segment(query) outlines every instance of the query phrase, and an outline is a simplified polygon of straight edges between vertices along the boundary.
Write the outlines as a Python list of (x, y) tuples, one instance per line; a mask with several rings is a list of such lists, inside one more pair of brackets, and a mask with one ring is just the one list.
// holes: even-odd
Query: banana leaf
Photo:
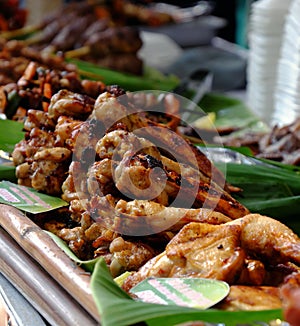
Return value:
[(1, 160), (0, 163), (0, 180), (8, 180), (12, 182), (16, 182), (17, 181), (15, 173), (15, 167), (12, 165), (1, 164)]
[(296, 233), (300, 234), (298, 218), (300, 205), (300, 174), (298, 168), (282, 164), (280, 165), (269, 160), (263, 160), (261, 164), (245, 164), (227, 163), (224, 170), (224, 164), (216, 164), (226, 175), (226, 180), (230, 183), (241, 188), (243, 192), (233, 195), (236, 199), (242, 203), (253, 213), (258, 213), (272, 217), (283, 222), (293, 229)]
[(24, 137), (24, 132), (22, 131), (23, 127), (23, 124), (15, 121), (9, 120), (0, 120), (0, 150), (10, 153), (13, 151), (15, 144), (22, 140)]
[(100, 258), (97, 258), (85, 261), (80, 260), (71, 250), (69, 246), (66, 243), (66, 242), (51, 232), (49, 231), (45, 231), (44, 229), (44, 232), (48, 234), (54, 241), (66, 254), (68, 256), (80, 266), (86, 270), (88, 272), (93, 272), (95, 265)]
[(269, 130), (269, 127), (258, 118), (249, 108), (245, 103), (238, 99), (232, 98), (216, 92), (212, 92), (205, 95), (198, 104), (201, 109), (206, 112), (215, 112), (216, 114), (215, 127), (235, 127), (240, 129), (232, 134), (239, 135), (249, 131), (256, 132), (264, 132)]
[(221, 323), (227, 326), (232, 326), (240, 324), (247, 325), (254, 325), (258, 322), (270, 322), (271, 320), (282, 319), (282, 310), (250, 311), (241, 311), (237, 312), (223, 311), (215, 309), (202, 310), (177, 306), (152, 304), (133, 300), (130, 296), (121, 289), (113, 279), (105, 263), (104, 259), (99, 259), (96, 264), (91, 279), (91, 287), (92, 293), (101, 316), (101, 325), (106, 326), (122, 326), (133, 325), (144, 322), (145, 325), (154, 326), (169, 326), (190, 321), (202, 321), (216, 324)]
[[(15, 168), (12, 163), (7, 160), (6, 157), (12, 152), (14, 148), (16, 143), (17, 143), (24, 138), (23, 126), (21, 123), (9, 120), (0, 120), (0, 180), (8, 180), (14, 182), (16, 182), (15, 172)], [(4, 157), (2, 154), (5, 154), (5, 158)]]
[(67, 59), (67, 61), (72, 63), (76, 65), (82, 78), (90, 79), (95, 80), (99, 80), (103, 81), (106, 85), (112, 85), (116, 84), (129, 91), (148, 90), (153, 90), (172, 91), (179, 83), (179, 78), (173, 75), (166, 76), (154, 69), (149, 67), (145, 67), (145, 71), (143, 76), (138, 76), (120, 72), (101, 67), (92, 63), (76, 59)]

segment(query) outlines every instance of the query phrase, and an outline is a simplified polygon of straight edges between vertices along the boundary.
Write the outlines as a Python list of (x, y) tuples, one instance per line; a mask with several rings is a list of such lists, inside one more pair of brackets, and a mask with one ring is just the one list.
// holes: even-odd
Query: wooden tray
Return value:
[(18, 288), (26, 294), (28, 300), (38, 306), (46, 319), (50, 319), (51, 324), (64, 325), (86, 325), (86, 326), (99, 324), (100, 318), (99, 314), (91, 294), (90, 285), (90, 274), (86, 272), (67, 256), (44, 231), (28, 218), (24, 213), (13, 207), (0, 204), (0, 244), (0, 271)]

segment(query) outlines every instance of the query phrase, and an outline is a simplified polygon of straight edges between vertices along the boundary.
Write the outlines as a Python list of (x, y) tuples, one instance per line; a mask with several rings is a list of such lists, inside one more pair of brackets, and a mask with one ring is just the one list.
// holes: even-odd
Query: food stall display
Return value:
[[(27, 267), (18, 262), (26, 277), (15, 271), (9, 249), (1, 251), (2, 273), (13, 278), (24, 291), (33, 279), (27, 274), (41, 266), (50, 280), (56, 284), (52, 290), (45, 285), (50, 294), (47, 298), (30, 293), (34, 302), (44, 300), (55, 307), (52, 295), (63, 289), (66, 306), (77, 313), (54, 316), (44, 305), (40, 312), (54, 324), (69, 324), (77, 316), (90, 325), (128, 325), (143, 322), (149, 325), (196, 325), (209, 323), (231, 325), (260, 322), (279, 325), (298, 318), (297, 300), (300, 278), (299, 237), (295, 225), (276, 212), (298, 202), (300, 190), (297, 145), (298, 122), (284, 128), (264, 129), (254, 135), (254, 141), (246, 142), (245, 129), (241, 140), (238, 125), (215, 127), (198, 105), (187, 98), (176, 94), (177, 80), (166, 77), (148, 82), (130, 75), (120, 75), (136, 82), (136, 91), (115, 83), (107, 84), (97, 72), (97, 64), (124, 71), (117, 63), (125, 62), (124, 67), (134, 67), (136, 75), (142, 73), (136, 56), (141, 44), (139, 33), (130, 27), (136, 20), (154, 26), (170, 22), (172, 18), (166, 14), (159, 15), (124, 1), (114, 1), (109, 7), (87, 2), (66, 7), (61, 15), (51, 14), (22, 41), (7, 35), (1, 40), (2, 73), (0, 97), (1, 128), (0, 132), (1, 166), (10, 168), (10, 178), (1, 169), (0, 196), (1, 248), (22, 248), (15, 251), (31, 256)], [(249, 146), (243, 158), (253, 165), (235, 162), (237, 168), (224, 161), (211, 160), (209, 148), (216, 145), (227, 154), (224, 144), (233, 151)], [(273, 201), (267, 204), (273, 209), (270, 215), (257, 205), (259, 197), (249, 185), (245, 172), (250, 170), (258, 193), (262, 189)], [(84, 71), (71, 59), (78, 56), (89, 69)], [(197, 123), (192, 122), (184, 117), (186, 113), (197, 115)], [(10, 132), (15, 133), (15, 139), (3, 141)], [(294, 219), (296, 208), (284, 216)], [(129, 65), (125, 58), (128, 54), (135, 57)], [(82, 17), (77, 16), (73, 9), (79, 6)], [(271, 193), (275, 183), (281, 191)], [(235, 182), (233, 170), (242, 182)], [(269, 171), (265, 179), (259, 173)], [(140, 89), (155, 85), (150, 91)], [(254, 180), (259, 175), (262, 185)], [(77, 23), (64, 25), (68, 20)], [(209, 289), (201, 289), (200, 282)], [(103, 56), (99, 61), (94, 58)]]

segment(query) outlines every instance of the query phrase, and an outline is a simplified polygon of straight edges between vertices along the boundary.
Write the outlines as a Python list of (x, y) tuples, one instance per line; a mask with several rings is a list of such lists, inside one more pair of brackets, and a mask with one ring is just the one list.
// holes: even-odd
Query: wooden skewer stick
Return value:
[(86, 55), (90, 53), (91, 49), (89, 46), (85, 46), (72, 50), (65, 52), (65, 57), (68, 58), (73, 58), (80, 57)]
[(34, 32), (38, 31), (41, 27), (41, 25), (30, 25), (19, 29), (8, 31), (2, 32), (0, 35), (2, 37), (8, 40), (18, 38), (16, 37), (21, 37)]

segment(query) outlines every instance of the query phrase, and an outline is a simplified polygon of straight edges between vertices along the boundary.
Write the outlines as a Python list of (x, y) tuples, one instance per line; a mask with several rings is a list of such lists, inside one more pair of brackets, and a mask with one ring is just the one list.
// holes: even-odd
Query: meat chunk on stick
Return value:
[[(170, 148), (178, 155), (182, 162), (185, 162), (197, 170), (198, 168), (201, 174), (210, 180), (210, 183), (206, 182), (201, 185), (202, 193), (200, 191), (198, 198), (203, 202), (207, 197), (211, 197), (212, 204), (217, 204), (217, 197), (221, 197), (226, 201), (226, 205), (219, 205), (223, 208), (222, 212), (227, 215), (236, 218), (243, 216), (250, 212), (225, 191), (220, 187), (224, 186), (224, 178), (220, 171), (216, 169), (204, 154), (191, 144), (186, 142), (173, 132), (169, 132), (168, 127), (156, 125), (153, 122), (146, 119), (138, 112), (131, 114), (129, 109), (115, 98), (106, 93), (104, 93), (97, 98), (93, 114), (95, 118), (103, 122), (107, 129), (113, 129), (117, 121), (122, 122), (127, 128), (128, 132), (134, 132), (140, 138), (144, 138), (148, 140), (157, 147)], [(131, 154), (135, 151), (129, 145), (127, 153), (123, 155), (123, 160), (121, 161), (119, 170), (121, 175), (125, 173), (130, 161)], [(211, 186), (212, 192), (212, 196), (206, 196)], [(190, 156), (194, 156), (192, 160)]]

